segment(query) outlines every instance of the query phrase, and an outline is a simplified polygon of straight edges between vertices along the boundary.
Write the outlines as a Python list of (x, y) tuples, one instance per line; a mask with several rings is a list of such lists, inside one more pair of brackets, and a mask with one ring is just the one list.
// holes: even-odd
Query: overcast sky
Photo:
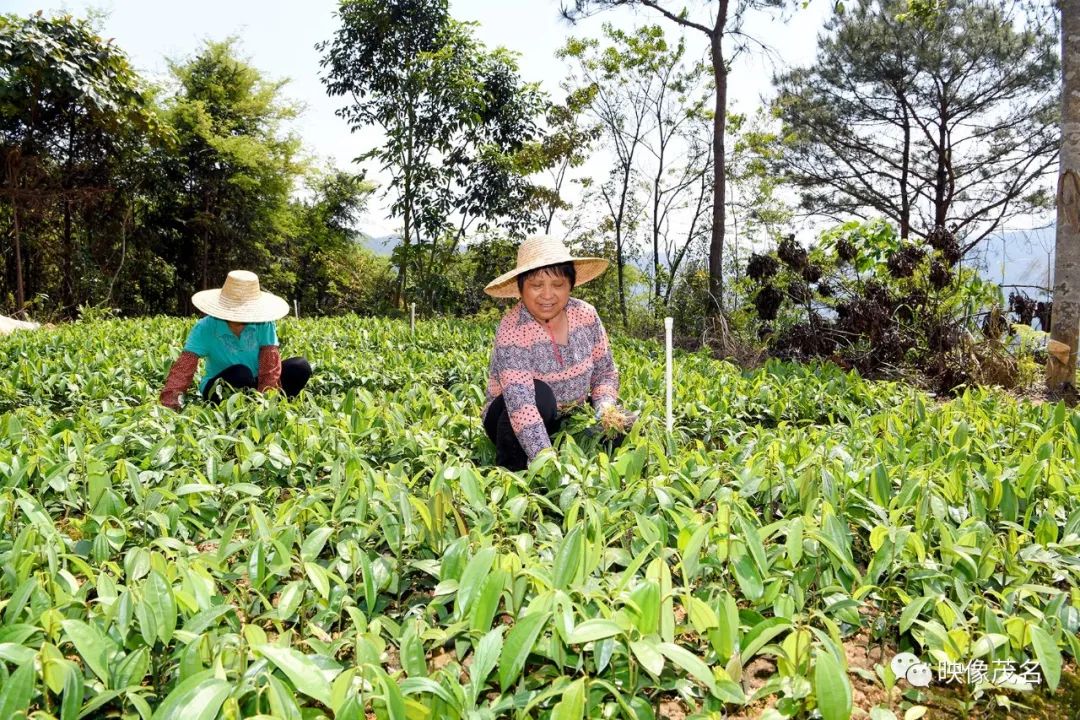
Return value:
[[(232, 35), (240, 37), (240, 48), (254, 66), (273, 79), (288, 79), (284, 93), (306, 108), (294, 126), (307, 148), (317, 156), (346, 169), (353, 159), (379, 141), (375, 132), (351, 133), (343, 120), (334, 115), (341, 99), (328, 97), (319, 78), (319, 53), (313, 48), (316, 43), (330, 38), (337, 27), (336, 0), (112, 0), (52, 2), (37, 0), (0, 0), (3, 11), (27, 14), (41, 9), (48, 13), (65, 10), (83, 16), (90, 7), (106, 13), (102, 30), (128, 54), (137, 70), (149, 78), (162, 78), (167, 72), (166, 58), (181, 59), (194, 53), (206, 39), (220, 40)], [(518, 53), (523, 79), (539, 82), (554, 97), (560, 97), (559, 85), (567, 70), (554, 54), (570, 35), (597, 35), (605, 20), (625, 28), (664, 21), (652, 10), (616, 10), (572, 26), (559, 17), (559, 0), (450, 0), (453, 17), (477, 22), (476, 35), (489, 46), (502, 45)], [(807, 8), (795, 10), (792, 21), (782, 22), (767, 14), (751, 18), (746, 25), (749, 33), (773, 47), (784, 64), (806, 64), (813, 59), (816, 36), (831, 8), (831, 2), (811, 2)], [(770, 93), (775, 60), (760, 52), (741, 56), (730, 78), (729, 101), (731, 110), (753, 112)], [(362, 221), (361, 229), (374, 235), (389, 234), (395, 226), (379, 200)], [(694, 53), (702, 57), (706, 47), (699, 32), (686, 36)], [(688, 0), (691, 12), (703, 14), (712, 3)], [(603, 173), (604, 157), (599, 155), (586, 170), (593, 173)], [(674, 36), (675, 26), (664, 24)], [(369, 172), (369, 177), (378, 181), (378, 174)]]

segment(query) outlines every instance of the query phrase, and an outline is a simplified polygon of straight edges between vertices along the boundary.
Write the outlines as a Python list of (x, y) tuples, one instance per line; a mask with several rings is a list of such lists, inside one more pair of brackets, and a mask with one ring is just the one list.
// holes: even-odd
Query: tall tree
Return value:
[(1061, 147), (1058, 188), (1054, 286), (1050, 357), (1047, 368), (1047, 384), (1051, 390), (1058, 391), (1067, 386), (1075, 389), (1080, 323), (1080, 0), (1059, 0), (1061, 19), (1062, 94), (1061, 107)]
[(314, 172), (308, 179), (306, 197), (291, 200), (290, 227), (287, 232), (288, 252), (283, 259), (285, 280), (291, 280), (291, 297), (296, 299), (306, 314), (322, 314), (342, 310), (344, 289), (359, 295), (344, 307), (359, 312), (376, 287), (356, 288), (338, 271), (339, 267), (353, 261), (370, 275), (371, 258), (366, 256), (359, 244), (355, 225), (376, 187), (361, 176), (337, 170)]
[(1058, 62), (1052, 25), (1041, 13), (1018, 17), (1025, 9), (1019, 2), (1006, 5), (988, 0), (955, 0), (936, 12), (904, 17), (908, 0), (860, 0), (830, 20), (819, 42), (819, 54), (813, 66), (792, 70), (775, 79), (780, 93), (776, 102), (790, 145), (784, 157), (791, 177), (801, 189), (804, 210), (838, 219), (881, 214), (897, 223), (902, 237), (946, 227), (963, 240), (965, 252), (1010, 218), (1050, 204), (1044, 185), (1057, 153), (1057, 91)]
[(176, 269), (176, 300), (178, 311), (189, 311), (188, 299), (193, 291), (215, 286), (230, 268), (239, 266), (269, 270), (283, 240), (282, 226), (293, 186), (303, 169), (298, 157), (300, 146), (297, 136), (283, 131), (283, 122), (295, 115), (297, 107), (282, 97), (283, 81), (267, 81), (260, 71), (239, 56), (236, 39), (207, 43), (192, 59), (171, 63), (171, 71), (179, 87), (177, 95), (168, 103), (168, 117), (178, 139), (170, 154), (162, 158), (152, 218), (161, 228), (162, 242), (157, 252)]
[(546, 171), (551, 184), (538, 186), (536, 190), (536, 197), (544, 233), (550, 233), (557, 212), (571, 208), (564, 196), (564, 189), (571, 180), (570, 171), (584, 164), (593, 145), (602, 134), (603, 127), (598, 123), (586, 121), (587, 111), (595, 96), (597, 87), (590, 85), (570, 92), (564, 104), (552, 104), (545, 113), (546, 125), (543, 138), (532, 146), (532, 163), (537, 172)]
[[(27, 299), (25, 226), (32, 217), (38, 232), (34, 243), (45, 266), (50, 255), (57, 257), (60, 300), (69, 313), (76, 303), (80, 269), (76, 264), (83, 253), (75, 225), (78, 213), (115, 191), (121, 173), (119, 159), (157, 128), (156, 119), (142, 84), (122, 52), (100, 37), (90, 22), (69, 16), (45, 17), (40, 12), (28, 17), (0, 15), (0, 159), (3, 163), (0, 192), (10, 205), (13, 268), (7, 273), (15, 290), (15, 312), (22, 313)], [(46, 248), (55, 226), (59, 245), (50, 253)]]
[[(725, 126), (727, 115), (727, 84), (731, 59), (745, 46), (748, 39), (742, 32), (742, 22), (747, 12), (755, 9), (784, 7), (785, 0), (720, 0), (704, 3), (715, 6), (715, 12), (706, 12), (704, 18), (692, 19), (686, 9), (675, 10), (663, 0), (572, 0), (572, 4), (562, 3), (562, 13), (567, 19), (574, 21), (592, 13), (620, 7), (645, 7), (657, 12), (669, 21), (685, 29), (703, 33), (709, 41), (709, 52), (715, 88), (713, 115), (712, 146), (714, 169), (711, 235), (709, 250), (709, 287), (713, 312), (723, 312), (723, 259), (724, 251), (726, 179), (725, 152)], [(735, 49), (725, 54), (724, 38), (735, 40)]]
[(387, 190), (395, 196), (390, 211), (403, 222), (402, 241), (396, 253), (399, 270), (398, 302), (407, 291), (409, 269), (414, 267), (421, 292), (432, 292), (440, 268), (454, 253), (468, 231), (496, 223), (515, 235), (538, 225), (534, 188), (524, 175), (520, 155), (537, 135), (537, 122), (547, 104), (538, 87), (521, 81), (513, 55), (504, 49), (488, 50), (472, 36), (472, 26), (450, 18), (446, 0), (342, 0), (337, 11), (341, 23), (332, 40), (318, 44), (328, 95), (350, 98), (351, 102), (337, 111), (354, 130), (374, 125), (385, 133), (385, 143), (358, 158), (377, 161), (391, 178)]
[(604, 182), (594, 187), (595, 196), (607, 210), (604, 224), (613, 234), (620, 317), (625, 328), (628, 324), (625, 269), (642, 207), (637, 194), (642, 185), (637, 166), (645, 138), (651, 127), (649, 104), (660, 83), (658, 76), (650, 71), (649, 61), (657, 54), (664, 52), (662, 33), (658, 38), (652, 29), (641, 29), (634, 37), (605, 24), (604, 29), (605, 40), (613, 44), (604, 48), (596, 38), (583, 39), (571, 38), (557, 54), (562, 58), (576, 61), (577, 69), (571, 73), (568, 84), (593, 93), (589, 109), (601, 128), (615, 160)]
[(587, 112), (603, 130), (603, 138), (615, 158), (607, 179), (585, 194), (598, 199), (607, 210), (603, 223), (613, 234), (620, 311), (624, 324), (628, 323), (625, 273), (628, 257), (637, 253), (636, 243), (643, 240), (649, 252), (652, 269), (650, 300), (655, 314), (659, 314), (670, 293), (670, 285), (693, 240), (700, 237), (709, 208), (708, 197), (699, 192), (705, 177), (711, 181), (711, 154), (707, 112), (708, 98), (703, 68), (687, 61), (684, 40), (670, 45), (661, 26), (646, 26), (629, 33), (604, 25), (602, 40), (571, 38), (558, 55), (574, 63), (566, 87), (577, 92), (591, 91)]
[[(791, 208), (777, 192), (782, 183), (782, 174), (776, 169), (783, 156), (783, 144), (779, 135), (771, 126), (775, 124), (763, 108), (753, 115), (729, 114), (727, 125), (729, 130), (728, 183), (729, 222), (730, 274), (736, 283), (740, 281), (742, 267), (750, 254), (776, 242), (792, 216)], [(739, 298), (734, 300), (737, 307)]]

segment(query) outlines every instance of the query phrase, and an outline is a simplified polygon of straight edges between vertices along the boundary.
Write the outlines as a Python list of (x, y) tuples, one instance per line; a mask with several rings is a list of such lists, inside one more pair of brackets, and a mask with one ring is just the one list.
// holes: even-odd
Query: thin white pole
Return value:
[(416, 305), (414, 301), (411, 305), (411, 310), (410, 325), (411, 333), (414, 334), (415, 332), (415, 313)]
[(669, 434), (673, 431), (673, 361), (672, 342), (673, 320), (672, 316), (664, 318), (666, 342), (666, 360), (665, 373), (666, 395), (666, 429)]
[(297, 319), (299, 318), (298, 311), (298, 303), (297, 299), (294, 298), (294, 315)]

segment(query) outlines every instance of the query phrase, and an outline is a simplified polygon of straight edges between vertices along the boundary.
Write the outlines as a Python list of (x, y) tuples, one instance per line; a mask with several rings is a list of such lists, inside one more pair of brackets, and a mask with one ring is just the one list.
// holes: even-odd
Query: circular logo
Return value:
[(932, 672), (930, 667), (924, 663), (919, 662), (908, 669), (905, 677), (910, 684), (915, 687), (927, 687), (931, 684), (932, 678)]
[(930, 667), (921, 661), (918, 657), (911, 653), (898, 653), (892, 660), (890, 666), (896, 678), (902, 678), (915, 687), (928, 687), (932, 680), (932, 672)]

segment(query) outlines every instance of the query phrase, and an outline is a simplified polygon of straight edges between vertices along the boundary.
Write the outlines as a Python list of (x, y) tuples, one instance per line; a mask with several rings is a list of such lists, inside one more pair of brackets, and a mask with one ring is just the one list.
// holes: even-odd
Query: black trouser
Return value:
[[(507, 412), (504, 397), (500, 394), (491, 404), (484, 419), (484, 428), (488, 436), (496, 446), (496, 464), (512, 471), (525, 470), (528, 465), (528, 457), (517, 438), (510, 421), (510, 414)], [(534, 379), (536, 405), (550, 438), (561, 426), (556, 399), (553, 390), (545, 383)]]
[[(312, 373), (311, 366), (304, 357), (293, 357), (282, 361), (280, 381), (283, 392), (289, 397), (295, 397), (306, 385)], [(258, 389), (258, 380), (246, 365), (237, 364), (228, 367), (209, 381), (206, 386), (203, 396), (205, 400), (212, 401), (214, 387), (219, 381), (230, 386), (235, 389)]]

